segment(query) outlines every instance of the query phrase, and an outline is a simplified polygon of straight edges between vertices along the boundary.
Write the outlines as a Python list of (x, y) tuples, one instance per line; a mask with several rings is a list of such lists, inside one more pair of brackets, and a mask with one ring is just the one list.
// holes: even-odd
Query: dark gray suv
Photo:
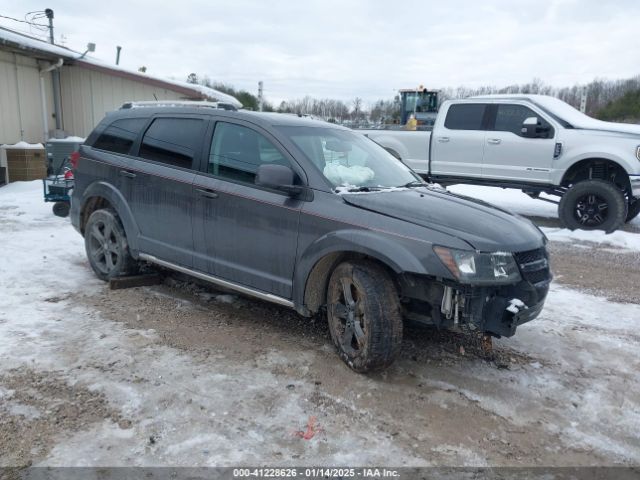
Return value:
[(218, 285), (296, 309), (303, 317), (326, 311), (332, 338), (344, 362), (361, 373), (390, 365), (402, 344), (403, 318), (448, 329), (483, 332), (495, 336), (513, 336), (518, 325), (536, 318), (542, 308), (551, 278), (544, 236), (529, 220), (422, 182), (412, 171), (371, 140), (348, 129), (292, 115), (220, 110), (203, 106), (146, 106), (130, 105), (108, 115), (91, 134), (75, 159), (75, 182), (71, 210), (72, 225), (84, 236), (88, 259), (97, 276), (104, 280), (134, 273), (140, 262), (148, 262), (198, 277)]

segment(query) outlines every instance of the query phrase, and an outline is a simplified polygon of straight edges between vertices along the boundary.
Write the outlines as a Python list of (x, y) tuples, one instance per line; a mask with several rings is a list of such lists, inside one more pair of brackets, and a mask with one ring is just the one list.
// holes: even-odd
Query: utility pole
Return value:
[(263, 110), (263, 81), (259, 81), (258, 84), (258, 110), (262, 112)]
[(54, 45), (54, 32), (53, 23), (54, 13), (52, 9), (47, 9), (45, 10), (45, 14), (48, 19), (49, 23), (49, 31), (50, 43)]
[(115, 47), (117, 48), (116, 61), (116, 65), (119, 65), (121, 51), (122, 47), (120, 46)]
[[(58, 68), (54, 68), (51, 72), (52, 80), (54, 107), (55, 124), (56, 130), (62, 130), (61, 113), (60, 90), (60, 74)], [(49, 22), (49, 35), (50, 43), (54, 45), (54, 30), (53, 23), (54, 13), (52, 9), (46, 8), (45, 14)]]
[(580, 112), (581, 111), (582, 113), (586, 113), (587, 97), (587, 88), (583, 86), (581, 89)]

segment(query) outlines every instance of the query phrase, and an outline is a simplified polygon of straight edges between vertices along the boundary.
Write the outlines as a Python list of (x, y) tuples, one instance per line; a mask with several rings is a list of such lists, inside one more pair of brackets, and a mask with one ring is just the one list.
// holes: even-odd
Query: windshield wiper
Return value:
[(357, 187), (356, 187), (348, 189), (348, 192), (364, 192), (379, 191), (383, 188), (379, 187), (361, 186)]
[(399, 188), (408, 188), (419, 187), (428, 185), (428, 184), (422, 181), (416, 180), (414, 180), (398, 187)]

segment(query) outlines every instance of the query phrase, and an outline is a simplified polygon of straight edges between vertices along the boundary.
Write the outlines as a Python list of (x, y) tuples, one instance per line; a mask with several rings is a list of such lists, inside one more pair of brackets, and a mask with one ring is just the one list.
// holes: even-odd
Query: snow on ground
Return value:
[[(0, 293), (0, 376), (13, 368), (60, 374), (71, 384), (84, 385), (105, 395), (110, 405), (133, 423), (124, 427), (110, 420), (89, 424), (74, 432), (60, 432), (42, 465), (202, 465), (267, 464), (324, 465), (430, 465), (434, 455), (450, 455), (452, 464), (490, 465), (491, 441), (499, 452), (508, 446), (502, 435), (524, 440), (531, 431), (539, 455), (562, 455), (569, 449), (596, 454), (612, 463), (640, 464), (640, 361), (638, 357), (640, 308), (637, 304), (618, 304), (554, 284), (541, 317), (519, 328), (515, 338), (499, 340), (498, 345), (530, 360), (504, 371), (482, 361), (446, 364), (405, 361), (381, 377), (359, 376), (347, 370), (345, 382), (351, 382), (353, 391), (389, 395), (405, 387), (409, 396), (421, 385), (405, 385), (410, 378), (432, 388), (424, 393), (433, 410), (445, 409), (455, 416), (429, 425), (422, 441), (433, 439), (440, 447), (422, 449), (417, 439), (403, 444), (404, 429), (397, 437), (381, 435), (376, 418), (392, 418), (393, 405), (387, 404), (382, 411), (367, 410), (366, 395), (335, 400), (349, 415), (335, 425), (327, 415), (320, 420), (330, 433), (317, 439), (302, 441), (291, 434), (294, 427), (303, 428), (308, 418), (308, 400), (315, 387), (312, 376), (289, 377), (275, 372), (293, 364), (310, 369), (314, 363), (340, 360), (314, 351), (276, 348), (256, 360), (239, 361), (214, 354), (205, 361), (164, 344), (155, 330), (127, 328), (124, 323), (107, 320), (95, 309), (74, 303), (74, 295), (109, 299), (109, 290), (94, 277), (85, 259), (83, 241), (66, 220), (52, 215), (50, 204), (43, 203), (40, 182), (16, 183), (0, 188)], [(485, 443), (469, 442), (469, 432), (451, 430), (449, 422), (475, 408), (477, 421), (506, 422), (510, 430), (486, 430)], [(40, 413), (14, 404), (9, 411), (31, 417)], [(433, 413), (424, 410), (408, 413), (416, 422)], [(346, 375), (339, 362), (329, 367), (337, 375)], [(522, 455), (533, 465), (535, 461), (521, 445)], [(161, 440), (149, 445), (150, 433)], [(234, 301), (234, 296), (224, 296), (220, 302)], [(0, 388), (0, 398), (11, 395)], [(363, 415), (370, 421), (357, 421)]]
[[(255, 464), (256, 459), (298, 463), (294, 459), (304, 455), (306, 464), (419, 464), (413, 456), (394, 447), (388, 439), (382, 439), (372, 448), (366, 440), (375, 437), (376, 432), (344, 433), (328, 446), (325, 442), (303, 443), (292, 434), (295, 428), (304, 426), (308, 418), (305, 401), (314, 387), (313, 382), (298, 382), (295, 394), (284, 388), (286, 384), (267, 370), (252, 368), (219, 358), (205, 365), (174, 349), (156, 344), (160, 341), (154, 331), (131, 330), (102, 318), (96, 311), (74, 306), (74, 293), (101, 294), (106, 284), (96, 279), (86, 262), (82, 237), (71, 227), (68, 220), (55, 217), (51, 212), (51, 204), (43, 203), (40, 182), (16, 182), (0, 188), (0, 244), (3, 248), (0, 269), (0, 374), (12, 369), (64, 372), (70, 383), (84, 383), (108, 396), (110, 403), (127, 417), (139, 419), (134, 428), (125, 429), (107, 420), (69, 438), (61, 439), (44, 464), (56, 466), (173, 465), (224, 465)], [(165, 440), (161, 446), (148, 448), (148, 431)], [(232, 301), (234, 296), (219, 296), (222, 302)]]
[(457, 194), (479, 199), (511, 211), (527, 216), (533, 216), (553, 218), (557, 218), (557, 206), (553, 204), (539, 200), (533, 199), (519, 190), (494, 187), (489, 187), (473, 185), (466, 185), (458, 184), (447, 187), (447, 190)]

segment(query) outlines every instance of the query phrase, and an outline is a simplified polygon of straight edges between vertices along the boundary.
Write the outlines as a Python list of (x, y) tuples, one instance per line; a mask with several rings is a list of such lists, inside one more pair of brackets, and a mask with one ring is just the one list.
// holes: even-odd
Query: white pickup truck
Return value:
[(603, 122), (587, 116), (557, 98), (539, 95), (490, 95), (443, 102), (431, 132), (420, 131), (367, 130), (362, 132), (427, 179), (445, 185), (460, 183), (516, 188), (537, 199), (541, 193), (560, 197), (558, 211), (562, 224), (571, 229), (600, 229), (611, 232), (640, 213), (640, 125)]

